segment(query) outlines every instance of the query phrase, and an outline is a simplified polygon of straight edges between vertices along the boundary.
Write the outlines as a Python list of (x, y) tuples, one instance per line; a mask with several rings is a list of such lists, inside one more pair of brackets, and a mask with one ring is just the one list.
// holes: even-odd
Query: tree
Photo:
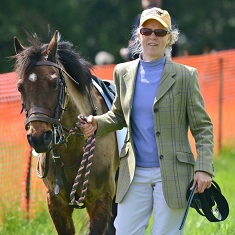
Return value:
[(235, 34), (233, 33), (235, 29), (235, 17), (234, 13), (235, 7), (235, 1), (231, 0), (226, 0), (222, 1), (218, 0), (210, 0), (206, 1), (202, 0), (190, 0), (186, 1), (182, 0), (174, 1), (167, 0), (163, 0), (164, 6), (176, 19), (179, 28), (181, 33), (184, 37), (181, 38), (182, 40), (180, 47), (182, 53), (183, 50), (188, 50), (190, 54), (199, 54), (203, 53), (205, 49), (223, 50), (228, 49), (234, 48), (235, 44)]
[[(13, 37), (17, 36), (23, 44), (27, 45), (23, 31), (20, 29), (23, 27), (30, 32), (35, 33), (42, 38), (45, 43), (49, 41), (47, 30), (49, 24), (52, 32), (53, 33), (57, 28), (61, 34), (63, 39), (73, 43), (84, 58), (94, 63), (94, 58), (97, 52), (103, 50), (110, 52), (115, 56), (115, 63), (123, 62), (118, 52), (120, 48), (127, 45), (129, 39), (134, 18), (141, 10), (141, 1), (131, 0), (45, 0), (38, 1), (24, 0), (19, 1), (11, 0), (1, 0), (0, 5), (1, 10), (0, 15), (0, 30), (1, 34), (0, 41), (0, 73), (13, 71), (13, 61), (7, 57), (14, 55), (13, 41)], [(179, 56), (186, 49), (192, 54), (201, 54), (206, 46), (219, 50), (229, 49), (234, 47), (235, 36), (234, 32), (235, 26), (235, 16), (233, 12), (235, 8), (235, 2), (232, 0), (210, 0), (206, 1), (202, 0), (181, 0), (175, 1), (167, 0), (163, 0), (163, 8), (168, 10), (169, 12), (176, 20), (182, 35), (179, 42)]]

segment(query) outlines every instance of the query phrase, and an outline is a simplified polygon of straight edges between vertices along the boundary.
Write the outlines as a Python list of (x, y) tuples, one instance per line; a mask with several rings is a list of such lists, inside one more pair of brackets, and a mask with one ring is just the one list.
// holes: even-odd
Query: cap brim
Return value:
[(148, 18), (142, 21), (140, 25), (141, 26), (148, 20), (152, 19), (157, 21), (162, 24), (165, 28), (168, 28), (168, 26), (161, 18), (157, 17), (152, 17)]

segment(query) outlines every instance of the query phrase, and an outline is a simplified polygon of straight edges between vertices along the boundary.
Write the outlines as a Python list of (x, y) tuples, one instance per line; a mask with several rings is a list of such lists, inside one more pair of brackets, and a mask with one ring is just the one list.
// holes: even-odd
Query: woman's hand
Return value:
[(97, 128), (97, 123), (94, 117), (90, 115), (90, 117), (89, 115), (86, 119), (87, 123), (81, 125), (81, 129), (86, 139), (93, 135), (95, 132)]
[(198, 187), (197, 188), (196, 193), (203, 193), (206, 188), (210, 188), (211, 186), (212, 179), (211, 175), (206, 172), (198, 171), (195, 174), (194, 179), (193, 186), (192, 184), (191, 190), (193, 189), (196, 184), (197, 184)]

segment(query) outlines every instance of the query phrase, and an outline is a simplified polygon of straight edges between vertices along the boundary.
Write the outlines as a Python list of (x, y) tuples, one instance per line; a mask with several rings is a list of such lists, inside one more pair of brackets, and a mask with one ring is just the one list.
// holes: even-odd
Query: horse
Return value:
[[(71, 42), (62, 40), (58, 31), (56, 30), (48, 43), (42, 43), (37, 35), (26, 33), (29, 46), (23, 46), (18, 39), (14, 36), (15, 60), (14, 69), (18, 77), (17, 87), (22, 99), (22, 113), (24, 110), (26, 117), (25, 126), (28, 142), (38, 156), (37, 169), (38, 176), (42, 178), (47, 190), (46, 196), (48, 210), (58, 235), (75, 235), (75, 228), (72, 216), (74, 208), (86, 208), (89, 223), (88, 234), (93, 235), (115, 234), (113, 223), (114, 215), (112, 215), (112, 206), (116, 190), (116, 182), (115, 178), (119, 164), (117, 140), (115, 132), (99, 137), (94, 136), (89, 143), (82, 134), (77, 117), (79, 113), (86, 116), (103, 114), (109, 110), (103, 97), (94, 84), (95, 77), (92, 73), (92, 65), (79, 54)], [(84, 147), (89, 146), (85, 157)]]

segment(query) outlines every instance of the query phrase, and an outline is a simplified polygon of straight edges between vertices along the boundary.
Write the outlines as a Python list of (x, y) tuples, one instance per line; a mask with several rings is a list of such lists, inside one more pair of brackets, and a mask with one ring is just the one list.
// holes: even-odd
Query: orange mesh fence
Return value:
[[(24, 124), (25, 118), (24, 113), (20, 115), (21, 105), (20, 93), (17, 91), (16, 86), (17, 81), (15, 73), (0, 74), (0, 153), (0, 211), (15, 207), (20, 207), (25, 211), (31, 210), (33, 212), (39, 200), (45, 200), (45, 192), (43, 197), (42, 196), (42, 190), (44, 193), (46, 188), (42, 186), (42, 181), (36, 178), (35, 169), (36, 169), (35, 164), (36, 159), (31, 159), (31, 150), (26, 139), (26, 132), (24, 128)], [(40, 197), (36, 198), (38, 194)], [(1, 212), (0, 214), (0, 221), (1, 219)]]
[[(25, 118), (24, 114), (20, 114), (21, 108), (21, 102), (20, 95), (16, 88), (17, 77), (15, 73), (9, 73), (5, 74), (0, 74), (0, 169), (0, 211), (7, 207), (18, 206), (33, 215), (34, 211), (41, 207), (41, 202), (45, 203), (46, 191), (41, 179), (36, 176), (36, 158), (31, 156), (30, 152), (31, 150), (26, 139), (26, 132), (24, 129), (24, 124)], [(235, 50), (228, 50), (206, 55), (191, 56), (174, 58), (174, 61), (197, 68), (199, 75), (199, 83), (205, 102), (205, 106), (211, 117), (214, 125), (215, 143), (215, 151), (217, 152), (223, 147), (234, 147), (235, 141), (235, 126), (233, 122), (235, 115), (235, 111), (234, 107), (235, 103)], [(104, 80), (112, 80), (114, 65), (94, 66), (93, 74)]]
[(231, 50), (227, 51), (224, 51), (213, 54), (194, 56), (176, 58), (175, 61), (191, 66), (196, 67), (198, 70), (200, 87), (205, 101), (205, 105), (207, 110), (211, 117), (214, 127), (215, 151), (217, 152), (224, 146), (234, 146), (235, 142), (235, 125), (231, 125), (233, 122), (235, 114), (235, 111), (233, 107), (235, 103), (235, 80), (234, 78), (235, 74), (235, 70), (234, 66), (235, 60), (234, 56), (235, 54), (235, 50)]

